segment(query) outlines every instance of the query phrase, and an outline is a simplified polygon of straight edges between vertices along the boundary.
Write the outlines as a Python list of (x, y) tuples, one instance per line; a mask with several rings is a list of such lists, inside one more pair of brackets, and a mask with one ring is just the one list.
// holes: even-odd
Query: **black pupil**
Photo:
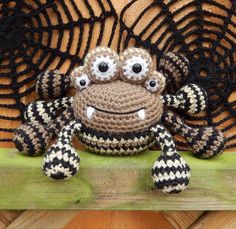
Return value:
[(140, 73), (142, 69), (142, 68), (141, 64), (137, 63), (135, 63), (132, 68), (133, 72), (136, 73)]
[(150, 87), (155, 87), (156, 86), (156, 82), (152, 80), (152, 81), (149, 82)]
[(86, 82), (83, 78), (81, 81), (80, 79), (80, 84), (81, 86), (85, 86), (86, 84)]
[(108, 70), (108, 66), (107, 63), (103, 62), (101, 62), (98, 67), (100, 72), (106, 72)]

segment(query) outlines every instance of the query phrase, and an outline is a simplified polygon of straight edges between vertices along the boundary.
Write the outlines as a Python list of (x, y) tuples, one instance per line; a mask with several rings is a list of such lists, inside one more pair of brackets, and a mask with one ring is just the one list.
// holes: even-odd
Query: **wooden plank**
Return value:
[(13, 221), (23, 212), (21, 211), (0, 211), (0, 229), (4, 229), (5, 228)]
[(143, 228), (154, 229), (162, 228), (169, 229), (167, 228), (182, 229), (186, 229), (203, 213), (200, 211), (190, 211), (166, 212), (144, 211), (82, 211), (63, 229), (72, 229), (79, 228), (94, 229), (92, 228), (101, 229), (114, 229), (118, 228), (121, 229), (132, 228), (139, 229)]
[[(142, 211), (81, 211), (63, 228), (67, 229), (80, 228), (92, 229), (95, 228), (100, 229), (113, 228), (119, 227), (119, 229), (132, 228), (147, 228), (151, 229), (166, 228), (184, 229), (189, 227), (202, 213), (201, 211), (166, 212)], [(22, 211), (0, 211), (0, 229), (4, 229), (10, 224), (15, 225), (22, 221), (22, 218), (25, 218), (25, 215), (29, 215), (29, 210), (27, 214), (26, 213), (15, 222), (13, 223), (14, 220), (22, 214)], [(30, 211), (38, 217), (41, 216), (41, 220), (33, 224), (41, 228), (42, 224), (47, 224), (47, 226), (51, 225), (54, 221), (49, 221), (50, 217), (42, 217), (42, 211), (34, 211)], [(28, 225), (32, 224), (32, 217), (28, 217), (28, 218), (24, 220), (24, 225)], [(61, 227), (61, 221), (57, 221), (57, 228)], [(57, 211), (57, 215), (61, 216), (61, 211)], [(67, 211), (72, 213), (73, 215), (74, 213), (70, 211)]]
[(210, 213), (206, 213), (192, 224), (189, 228), (190, 229), (207, 229), (212, 228), (217, 229), (221, 229), (225, 228), (230, 229), (235, 229), (236, 227), (236, 212), (208, 212)]
[(0, 209), (102, 209), (106, 210), (110, 209), (119, 210), (236, 210), (236, 196), (231, 194), (236, 187), (234, 180), (236, 173), (235, 167), (236, 161), (236, 153), (227, 153), (218, 158), (211, 160), (200, 160), (194, 157), (189, 153), (183, 153), (184, 157), (189, 164), (192, 170), (192, 175), (190, 187), (184, 193), (177, 195), (167, 195), (153, 189), (150, 173), (152, 165), (159, 153), (155, 152), (148, 152), (130, 157), (107, 157), (96, 155), (86, 152), (79, 152), (81, 159), (81, 172), (75, 177), (66, 181), (54, 181), (50, 180), (44, 176), (41, 170), (42, 159), (40, 157), (36, 158), (31, 158), (18, 154), (15, 149), (0, 149), (0, 178), (1, 182), (0, 193)]
[(87, 211), (82, 211), (63, 229), (74, 229), (78, 228), (95, 229), (93, 228), (100, 229), (125, 229), (129, 228), (142, 229), (146, 228), (151, 229), (163, 229), (161, 228), (170, 229), (176, 228), (170, 224), (159, 212), (145, 211)]
[(175, 229), (185, 229), (192, 225), (194, 221), (198, 219), (203, 213), (202, 211), (180, 211), (172, 212), (174, 211), (171, 211), (167, 212), (163, 212), (162, 215), (173, 225)]
[(62, 229), (67, 224), (75, 217), (78, 212), (74, 211), (26, 211), (23, 213), (14, 221), (6, 228), (9, 229), (24, 229), (28, 228), (33, 229), (40, 229), (44, 228), (57, 229)]

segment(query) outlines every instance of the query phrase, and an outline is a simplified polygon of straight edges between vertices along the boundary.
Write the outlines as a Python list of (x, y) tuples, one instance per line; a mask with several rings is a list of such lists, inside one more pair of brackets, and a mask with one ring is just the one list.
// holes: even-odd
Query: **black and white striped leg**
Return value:
[(73, 176), (78, 172), (79, 168), (80, 159), (76, 151), (72, 145), (71, 144), (72, 138), (76, 132), (78, 132), (81, 128), (81, 124), (75, 120), (72, 120), (74, 121), (70, 121), (67, 125), (65, 125), (59, 134), (58, 140), (52, 145), (46, 153), (44, 157), (43, 164), (43, 170), (46, 176), (52, 179), (59, 180), (63, 179), (67, 179)]
[(50, 130), (47, 126), (37, 122), (28, 122), (30, 123), (23, 124), (18, 128), (16, 129), (13, 137), (13, 141), (15, 145), (19, 152), (21, 152), (26, 155), (31, 156), (36, 156), (42, 154), (47, 147), (49, 143), (53, 136), (53, 131)]
[(162, 121), (166, 127), (170, 128), (169, 129), (185, 138), (188, 144), (193, 150), (193, 154), (198, 157), (201, 158), (211, 158), (219, 155), (223, 152), (225, 145), (226, 140), (222, 132), (213, 127), (209, 127), (193, 128), (189, 126), (186, 122), (177, 115), (171, 111), (167, 110), (165, 110), (162, 117)]
[(178, 193), (182, 191), (186, 188), (189, 183), (190, 177), (190, 168), (184, 160), (178, 153), (176, 149), (174, 141), (172, 137), (168, 131), (164, 127), (160, 125), (155, 125), (157, 126), (151, 128), (152, 133), (155, 135), (157, 141), (160, 145), (162, 153), (158, 159), (156, 160), (152, 169), (152, 175), (153, 181), (157, 188), (161, 190), (162, 192), (171, 194), (174, 193)]
[(47, 125), (44, 125), (36, 121), (23, 124), (15, 130), (14, 136), (13, 137), (13, 141), (18, 151), (30, 156), (35, 156), (44, 153), (50, 142), (57, 135), (58, 135), (63, 126), (67, 123), (72, 119), (73, 119), (73, 112), (72, 108), (68, 108), (62, 112), (54, 121)]
[(63, 110), (69, 107), (71, 107), (73, 101), (73, 97), (63, 97), (65, 98), (57, 99), (55, 100), (50, 102), (44, 101), (39, 101), (33, 102), (30, 104), (29, 104), (24, 113), (24, 117), (25, 121), (29, 121), (33, 122), (36, 121), (45, 125), (51, 122), (57, 117), (61, 110)]
[(171, 95), (167, 94), (162, 96), (162, 100), (164, 105), (168, 107), (174, 108), (185, 111), (185, 112), (193, 114), (198, 113), (206, 109), (207, 103), (207, 95), (206, 91), (202, 88), (195, 84), (187, 84), (178, 91), (175, 95)]
[(173, 52), (169, 52), (164, 54), (160, 60), (159, 66), (158, 67), (159, 71), (161, 71), (165, 77), (166, 79), (166, 86), (168, 91), (174, 94), (177, 90), (181, 89), (180, 88), (186, 80), (187, 76), (189, 72), (189, 62), (187, 58), (183, 55), (181, 53)]
[(36, 83), (36, 91), (41, 99), (55, 99), (64, 97), (69, 89), (71, 84), (69, 76), (65, 75), (58, 70), (48, 70), (38, 75)]

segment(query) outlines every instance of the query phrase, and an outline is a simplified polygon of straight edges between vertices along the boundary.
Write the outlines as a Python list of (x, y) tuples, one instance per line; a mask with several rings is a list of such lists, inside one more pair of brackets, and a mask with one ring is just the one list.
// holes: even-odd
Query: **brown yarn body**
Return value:
[[(84, 144), (93, 151), (102, 153), (103, 154), (124, 154), (124, 148), (125, 150), (125, 154), (133, 154), (145, 150), (153, 141), (152, 137), (147, 134), (137, 137), (141, 133), (148, 131), (150, 127), (159, 121), (163, 112), (162, 105), (159, 95), (149, 92), (144, 88), (138, 85), (134, 85), (118, 80), (107, 84), (94, 84), (85, 90), (78, 92), (74, 98), (73, 108), (75, 117), (80, 120), (85, 127), (98, 133), (101, 132), (106, 134), (99, 138), (93, 133), (82, 133), (79, 137)], [(96, 109), (91, 119), (87, 118), (86, 112), (88, 105)], [(145, 120), (140, 120), (137, 113), (141, 109), (145, 109)], [(129, 138), (122, 137), (122, 135), (126, 135), (129, 134)], [(118, 136), (122, 139), (118, 139), (112, 135)], [(100, 138), (100, 142), (96, 140)]]

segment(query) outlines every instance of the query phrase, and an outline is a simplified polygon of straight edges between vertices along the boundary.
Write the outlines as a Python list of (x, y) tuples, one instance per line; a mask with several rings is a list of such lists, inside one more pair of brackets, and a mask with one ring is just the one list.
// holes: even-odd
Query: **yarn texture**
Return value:
[[(235, 17), (236, 2), (228, 0), (223, 2), (214, 0), (169, 1), (153, 0), (130, 0), (123, 8), (119, 14), (115, 4), (110, 0), (77, 1), (73, 0), (49, 0), (45, 1), (33, 0), (3, 0), (1, 4), (0, 25), (0, 63), (1, 67), (0, 76), (1, 80), (0, 85), (1, 92), (0, 97), (0, 119), (5, 123), (11, 121), (12, 125), (0, 127), (1, 135), (0, 142), (12, 142), (11, 137), (18, 122), (24, 120), (24, 112), (28, 101), (24, 97), (31, 98), (36, 91), (41, 99), (57, 98), (61, 92), (61, 97), (65, 96), (68, 86), (66, 76), (70, 75), (74, 68), (83, 64), (85, 57), (91, 49), (97, 46), (113, 47), (119, 53), (131, 46), (139, 47), (148, 50), (154, 61), (154, 69), (163, 72), (167, 80), (165, 92), (169, 94), (174, 94), (183, 86), (190, 83), (196, 83), (207, 92), (209, 102), (204, 113), (196, 116), (179, 110), (175, 111), (193, 127), (209, 125), (219, 128), (227, 138), (226, 149), (236, 147), (235, 121), (236, 113), (236, 102), (232, 95), (236, 89), (236, 57), (235, 52), (236, 48)], [(176, 139), (177, 149), (187, 149), (185, 142)], [(38, 77), (45, 82), (44, 88), (37, 87)], [(54, 77), (53, 69), (62, 70), (61, 76)], [(46, 86), (52, 84), (62, 85), (56, 88)], [(177, 67), (180, 58), (183, 66)], [(5, 109), (12, 111), (6, 115)], [(183, 53), (187, 59), (178, 54)], [(45, 72), (52, 76), (47, 77)], [(191, 65), (188, 69), (188, 61)]]
[[(71, 75), (64, 76), (66, 80), (62, 80), (62, 75), (58, 71), (41, 73), (36, 84), (40, 93), (49, 88), (58, 94), (44, 92), (55, 100), (48, 101), (42, 100), (31, 103), (25, 111), (24, 116), (26, 122), (16, 130), (13, 140), (18, 150), (31, 156), (41, 154), (45, 152), (43, 162), (43, 170), (46, 176), (55, 180), (71, 178), (79, 171), (80, 159), (72, 144), (72, 138), (77, 137), (84, 146), (91, 152), (106, 155), (117, 155), (122, 156), (136, 154), (145, 150), (156, 143), (161, 147), (161, 154), (154, 163), (152, 170), (152, 179), (157, 188), (165, 193), (178, 193), (185, 190), (190, 180), (190, 169), (187, 163), (177, 151), (175, 141), (171, 133), (177, 133), (184, 137), (191, 148), (194, 155), (200, 158), (211, 158), (219, 155), (224, 151), (225, 139), (222, 132), (213, 127), (191, 127), (174, 112), (178, 110), (192, 114), (203, 111), (207, 106), (207, 92), (196, 84), (188, 84), (183, 86), (174, 94), (162, 94), (169, 76), (164, 74), (169, 64), (163, 60), (161, 71), (154, 70), (150, 55), (146, 50), (132, 47), (119, 54), (107, 47), (98, 47), (89, 52), (84, 65), (74, 69)], [(189, 71), (188, 61), (181, 53), (167, 53), (168, 58), (174, 63), (176, 68), (186, 73)], [(68, 85), (73, 85), (77, 91), (74, 97), (63, 97)], [(51, 139), (56, 139), (50, 148), (49, 144)], [(54, 74), (54, 81), (46, 80)], [(60, 82), (63, 86), (53, 82)]]

